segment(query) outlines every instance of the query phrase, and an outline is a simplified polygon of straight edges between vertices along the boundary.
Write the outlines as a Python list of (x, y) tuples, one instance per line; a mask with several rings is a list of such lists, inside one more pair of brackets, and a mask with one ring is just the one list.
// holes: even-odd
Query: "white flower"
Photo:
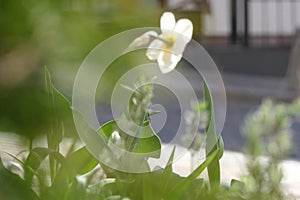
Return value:
[(151, 60), (157, 60), (158, 65), (162, 73), (167, 73), (173, 70), (182, 57), (182, 54), (187, 44), (191, 39), (193, 31), (193, 26), (190, 20), (186, 19), (181, 19), (176, 22), (174, 15), (170, 12), (165, 12), (162, 16), (160, 20), (160, 26), (162, 33), (151, 42), (146, 53), (147, 57)]
[(121, 138), (118, 132), (119, 131), (114, 131), (111, 135), (111, 137), (112, 143), (117, 144), (119, 144), (121, 140)]

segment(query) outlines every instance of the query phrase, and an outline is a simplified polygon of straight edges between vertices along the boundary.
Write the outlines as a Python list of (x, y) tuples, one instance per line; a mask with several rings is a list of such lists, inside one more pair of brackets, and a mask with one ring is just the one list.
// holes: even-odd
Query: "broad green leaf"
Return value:
[(76, 177), (75, 179), (70, 185), (67, 189), (64, 196), (64, 200), (82, 200), (86, 199), (86, 186), (84, 180), (79, 180), (81, 179)]
[[(80, 131), (79, 133), (83, 139), (84, 142), (86, 146), (91, 152), (94, 156), (99, 157), (99, 159), (100, 163), (103, 168), (104, 169), (108, 168), (109, 169), (106, 165), (113, 166), (120, 166), (121, 164), (120, 160), (117, 157), (111, 150), (108, 146), (108, 140), (106, 136), (102, 134), (100, 134), (90, 126), (80, 112), (73, 110), (74, 118), (77, 122), (78, 130)], [(110, 126), (106, 126), (107, 130), (111, 128)]]
[(163, 179), (166, 177), (164, 172), (162, 168), (162, 170), (154, 171), (153, 172), (137, 174), (133, 175), (131, 179), (121, 180), (117, 180), (114, 184), (109, 184), (104, 187), (105, 191), (109, 191), (112, 194), (118, 194), (131, 199), (150, 199), (148, 200), (157, 199), (163, 199), (164, 188), (166, 187), (165, 183), (167, 182), (169, 183), (167, 187), (166, 191), (168, 191), (172, 188), (175, 183), (179, 182), (184, 178), (172, 172), (168, 180)]
[[(193, 195), (198, 194), (198, 192), (202, 190), (205, 185), (203, 179), (196, 179), (203, 171), (215, 158), (219, 153), (219, 149), (218, 149), (210, 155), (189, 177), (182, 177), (172, 172), (172, 165), (167, 165), (165, 169), (161, 169), (156, 171), (134, 175), (131, 176), (131, 179), (125, 179), (122, 181), (118, 180), (111, 184), (105, 185), (105, 190), (111, 194), (116, 195), (126, 196), (132, 199), (143, 199), (147, 200), (154, 199), (190, 199), (194, 197)], [(168, 164), (172, 162), (174, 150), (170, 157)]]
[(62, 164), (62, 166), (60, 170), (62, 172), (67, 172), (68, 178), (70, 179), (74, 178), (77, 175), (82, 175), (87, 173), (94, 169), (97, 165), (98, 164), (98, 160), (92, 156), (86, 148), (87, 147), (83, 147), (78, 150), (74, 152), (68, 157), (65, 160)]
[(172, 188), (174, 183), (181, 181), (184, 178), (172, 172), (172, 163), (174, 155), (175, 147), (170, 156), (166, 169), (159, 169), (152, 172), (147, 173), (135, 174), (127, 174), (127, 178), (125, 175), (122, 180), (118, 179), (112, 183), (105, 185), (102, 192), (105, 191), (111, 194), (126, 196), (132, 199), (143, 199), (148, 200), (157, 199), (161, 199), (164, 197), (164, 193), (168, 191)]
[[(181, 179), (178, 175), (173, 173), (173, 171), (172, 167), (175, 151), (176, 146), (174, 146), (173, 150), (167, 163), (165, 167), (165, 169), (161, 169), (147, 174), (141, 175), (140, 178), (142, 179), (143, 189), (142, 187), (143, 193), (143, 199), (147, 200), (158, 199), (162, 199), (168, 190), (168, 189), (172, 188), (173, 185), (176, 179), (176, 181), (182, 180)], [(155, 180), (160, 180), (159, 183)]]
[[(132, 199), (143, 199), (147, 200), (156, 199), (171, 199), (169, 200), (178, 199), (191, 199), (195, 198), (195, 195), (199, 193), (205, 185), (203, 180), (196, 178), (207, 166), (214, 158), (218, 153), (218, 151), (216, 151), (205, 161), (188, 177), (182, 177), (170, 171), (171, 168), (169, 164), (165, 169), (158, 170), (148, 173), (139, 174), (132, 178), (135, 181), (128, 181), (118, 182), (119, 185), (115, 184), (111, 185), (110, 190), (114, 194), (120, 194), (128, 197)], [(169, 160), (170, 162), (172, 159), (172, 153)]]
[(95, 168), (98, 163), (98, 161), (90, 154), (86, 148), (87, 147), (83, 147), (78, 150), (74, 152), (68, 157), (65, 160), (62, 164), (56, 176), (52, 185), (52, 190), (57, 191), (57, 195), (58, 197), (62, 197), (71, 183), (74, 181), (76, 176), (85, 174), (89, 172)]
[[(165, 193), (171, 189), (175, 183), (182, 181), (183, 177), (179, 176), (179, 175), (172, 172), (170, 173), (166, 173), (166, 172), (162, 170), (163, 171), (156, 171), (146, 174), (140, 176), (140, 179), (142, 179), (142, 191), (143, 199), (150, 199), (148, 200), (155, 199), (164, 199)], [(138, 182), (136, 182), (136, 185), (138, 185)], [(135, 198), (133, 199), (137, 199), (139, 198)]]
[(147, 121), (143, 127), (141, 129), (141, 138), (138, 138), (130, 136), (123, 132), (118, 128), (117, 123), (116, 121), (110, 121), (102, 126), (98, 132), (100, 134), (102, 133), (104, 137), (105, 137), (108, 141), (111, 136), (111, 135), (114, 131), (118, 131), (119, 132), (122, 139), (123, 140), (127, 140), (130, 138), (136, 140), (136, 147), (134, 151), (136, 153), (140, 153), (141, 155), (145, 155), (146, 157), (150, 157), (159, 158), (160, 154), (161, 144), (159, 137), (155, 134), (149, 122)]

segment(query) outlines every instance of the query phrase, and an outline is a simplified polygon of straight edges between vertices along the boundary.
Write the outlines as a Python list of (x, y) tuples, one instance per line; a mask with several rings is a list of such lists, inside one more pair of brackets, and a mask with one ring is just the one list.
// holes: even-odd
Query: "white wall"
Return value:
[[(262, 1), (257, 0), (255, 1), (250, 1), (249, 8), (249, 31), (251, 35), (276, 35), (280, 34), (286, 35), (290, 35), (294, 34), (295, 30), (300, 28), (300, 0), (295, 4), (294, 3), (292, 7), (289, 2), (283, 1), (277, 4), (271, 1), (266, 3), (261, 3)], [(231, 29), (231, 6), (230, 4), (231, 0), (210, 0), (211, 4), (211, 8), (212, 14), (204, 17), (204, 25), (205, 23), (204, 32), (206, 35), (221, 36), (229, 36)], [(243, 6), (244, 0), (238, 0), (237, 3), (240, 10), (238, 12), (238, 32), (243, 32)], [(278, 19), (276, 16), (276, 9), (279, 10), (281, 17)], [(291, 9), (294, 9), (295, 17), (291, 18)]]
[(230, 14), (230, 0), (210, 0), (211, 4), (211, 14), (204, 17), (204, 33), (207, 35), (222, 36), (226, 35), (226, 36), (230, 34), (231, 29)]
[[(211, 9), (212, 13), (210, 15), (206, 15), (204, 18), (204, 33), (208, 35), (219, 35), (223, 36), (224, 35), (228, 35), (230, 32), (230, 4), (230, 0), (208, 0), (211, 1)], [(177, 8), (181, 4), (192, 4), (190, 3), (194, 0), (167, 0), (167, 4), (170, 9)]]
[[(283, 1), (280, 3), (270, 2), (266, 3), (256, 2), (255, 1), (250, 4), (249, 11), (250, 16), (249, 21), (249, 28), (250, 34), (257, 35), (273, 35), (277, 34), (288, 35), (294, 34), (295, 30), (300, 27), (300, 1), (291, 5), (288, 1)], [(292, 18), (291, 13), (294, 13), (293, 16)]]

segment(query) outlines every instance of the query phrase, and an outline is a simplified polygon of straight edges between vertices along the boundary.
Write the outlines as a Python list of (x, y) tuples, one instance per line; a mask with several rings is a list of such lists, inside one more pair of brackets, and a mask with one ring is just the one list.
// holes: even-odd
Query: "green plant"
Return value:
[[(47, 138), (48, 147), (32, 147), (24, 160), (14, 155), (8, 154), (21, 166), (22, 172), (17, 172), (0, 161), (0, 179), (4, 186), (0, 190), (1, 198), (18, 199), (173, 199), (229, 199), (287, 199), (288, 197), (282, 189), (281, 184), (282, 173), (279, 164), (287, 154), (290, 148), (291, 117), (297, 115), (300, 108), (298, 100), (290, 104), (276, 104), (269, 100), (265, 101), (257, 110), (249, 115), (243, 128), (247, 140), (246, 151), (249, 158), (247, 164), (249, 174), (242, 177), (241, 181), (233, 180), (231, 186), (226, 186), (220, 183), (220, 173), (219, 160), (222, 156), (223, 146), (220, 138), (217, 138), (211, 123), (212, 115), (210, 93), (204, 84), (205, 103), (197, 104), (194, 108), (193, 120), (199, 119), (199, 111), (207, 113), (207, 123), (203, 126), (206, 132), (205, 142), (217, 141), (212, 150), (208, 151), (206, 159), (187, 177), (183, 177), (173, 172), (172, 164), (175, 148), (172, 153), (167, 164), (164, 168), (157, 168), (153, 171), (142, 173), (124, 172), (111, 168), (95, 159), (84, 146), (74, 151), (74, 143), (65, 156), (61, 153), (59, 147), (63, 140), (62, 129), (63, 121), (55, 120), (51, 122), (52, 129)], [(130, 160), (130, 163), (139, 163), (140, 168), (150, 170), (147, 161), (149, 157), (159, 157), (161, 142), (151, 128), (148, 116), (158, 113), (148, 109), (152, 98), (152, 84), (142, 84), (148, 81), (142, 76), (136, 83), (134, 88), (125, 87), (135, 92), (131, 95), (127, 111), (119, 118), (120, 124), (115, 121), (108, 122), (101, 127), (99, 133), (104, 142), (108, 145), (116, 145), (127, 152), (148, 153)], [(55, 101), (63, 101), (66, 109), (71, 113), (70, 103), (51, 83), (49, 74), (46, 70), (46, 81), (51, 99)], [(127, 135), (118, 125), (127, 124), (127, 128), (134, 131), (137, 135), (146, 134), (152, 136), (145, 139)], [(123, 165), (128, 162), (126, 153), (112, 152), (113, 156)], [(197, 177), (207, 168), (210, 177), (208, 181)], [(135, 123), (141, 124), (141, 128), (136, 129)], [(57, 119), (54, 112), (53, 119)], [(263, 154), (268, 157), (262, 159)], [(20, 191), (20, 196), (15, 190)], [(193, 130), (192, 124), (189, 130)]]
[(242, 178), (244, 183), (243, 190), (243, 195), (245, 198), (256, 199), (276, 199), (280, 200), (288, 197), (281, 184), (283, 173), (280, 164), (287, 155), (291, 149), (291, 143), (292, 131), (291, 126), (292, 122), (292, 118), (299, 115), (300, 104), (299, 99), (289, 104), (281, 103), (275, 103), (269, 99), (262, 102), (262, 105), (254, 112), (248, 115), (243, 130), (246, 140), (246, 145), (245, 152), (248, 157), (247, 166), (249, 174)]
[[(100, 163), (107, 177), (91, 182), (81, 180), (92, 179), (94, 175), (93, 171), (99, 162), (83, 147), (75, 151), (71, 149), (67, 155), (63, 155), (60, 151), (59, 146), (63, 139), (62, 131), (61, 127), (64, 122), (52, 120), (52, 128), (47, 136), (48, 147), (35, 147), (31, 148), (26, 158), (23, 160), (14, 155), (10, 155), (14, 160), (20, 164), (24, 173), (20, 176), (15, 173), (14, 170), (8, 170), (1, 162), (1, 180), (11, 182), (13, 185), (6, 185), (9, 189), (12, 187), (24, 192), (21, 198), (26, 199), (120, 199), (124, 198), (137, 199), (172, 199), (191, 198), (199, 193), (202, 189), (208, 191), (208, 186), (203, 179), (196, 179), (218, 156), (220, 151), (219, 147), (210, 153), (205, 161), (200, 165), (187, 177), (182, 177), (176, 174), (172, 170), (172, 162), (175, 148), (166, 167), (152, 172), (138, 174), (121, 172), (113, 169)], [(133, 129), (138, 134), (153, 134), (145, 140), (126, 135), (118, 127), (115, 121), (108, 122), (101, 127), (103, 137), (108, 144), (111, 143), (118, 144), (127, 151), (139, 153), (158, 152), (154, 154), (150, 154), (151, 157), (158, 157), (161, 146), (160, 141), (149, 125), (149, 115), (154, 113), (148, 109), (152, 96), (152, 85), (142, 85), (143, 79), (137, 81), (127, 111), (120, 120), (128, 124), (132, 119), (134, 123), (140, 123), (146, 129)], [(53, 86), (50, 80), (49, 74), (46, 70), (46, 81), (49, 94), (54, 101), (60, 100), (64, 102), (65, 108), (71, 111), (69, 102)], [(149, 156), (137, 158), (136, 162), (145, 164), (140, 166), (147, 167), (147, 160)], [(1, 193), (1, 196), (12, 199), (20, 199), (12, 192), (10, 193)], [(126, 162), (126, 153), (117, 158), (117, 160)], [(87, 174), (84, 179), (80, 178), (85, 174)], [(112, 136), (117, 131), (118, 136)], [(156, 180), (163, 180), (158, 184)], [(136, 126), (128, 126), (129, 129)], [(125, 141), (117, 143), (118, 140)], [(48, 167), (45, 168), (46, 163)]]
[[(59, 146), (63, 139), (63, 132), (71, 129), (64, 129), (64, 122), (56, 113), (50, 112), (52, 120), (50, 122), (52, 128), (47, 131), (47, 147), (34, 147), (30, 146), (29, 151), (25, 159), (21, 159), (14, 155), (9, 154), (21, 168), (21, 177), (13, 170), (8, 170), (0, 161), (0, 180), (3, 181), (3, 186), (6, 182), (10, 183), (0, 190), (1, 198), (12, 199), (81, 199), (82, 195), (84, 195), (86, 191), (80, 182), (79, 176), (91, 171), (98, 165), (98, 161), (93, 157), (90, 154), (85, 147), (83, 147), (75, 151), (71, 147), (67, 155), (60, 154)], [(46, 69), (45, 72), (46, 84), (48, 93), (53, 102), (59, 101), (65, 106), (61, 108), (68, 110), (70, 115), (71, 113), (69, 102), (53, 86), (51, 82), (49, 73)], [(46, 164), (48, 160), (48, 164), (46, 168), (41, 166)], [(21, 193), (17, 193), (14, 191), (21, 191)]]
[[(136, 1), (129, 3), (125, 0), (42, 0), (30, 0), (26, 1), (20, 0), (0, 0), (0, 24), (1, 28), (0, 37), (0, 104), (5, 106), (0, 106), (0, 131), (13, 132), (25, 136), (31, 139), (37, 136), (44, 135), (44, 130), (49, 120), (46, 110), (50, 102), (43, 90), (43, 65), (48, 66), (56, 85), (66, 94), (71, 94), (75, 74), (82, 61), (91, 49), (95, 47), (98, 43), (115, 34), (128, 29), (142, 26), (146, 23), (150, 26), (155, 26), (157, 22), (157, 17), (161, 11), (157, 7), (154, 1)], [(107, 90), (101, 90), (99, 96), (104, 96), (124, 71), (118, 71), (108, 70), (106, 79), (101, 82)], [(113, 63), (120, 68), (128, 70), (135, 60), (128, 58), (123, 59), (119, 62)], [(56, 105), (58, 110), (60, 106)]]
[[(5, 164), (0, 160), (0, 183), (5, 186), (0, 189), (0, 198), (11, 199), (39, 199), (43, 200), (96, 199), (118, 199), (123, 200), (134, 199), (162, 199), (166, 200), (187, 199), (278, 199), (287, 199), (286, 194), (282, 191), (281, 182), (282, 174), (279, 164), (286, 155), (290, 147), (290, 126), (291, 116), (296, 116), (300, 108), (300, 100), (290, 104), (275, 104), (270, 101), (265, 101), (257, 111), (249, 115), (243, 128), (247, 141), (246, 153), (249, 157), (247, 165), (249, 174), (242, 178), (241, 181), (233, 180), (230, 186), (222, 184), (220, 178), (220, 160), (223, 154), (224, 146), (221, 136), (216, 133), (215, 126), (213, 105), (211, 93), (205, 81), (203, 86), (204, 94), (204, 102), (196, 105), (193, 109), (191, 121), (187, 130), (187, 140), (194, 142), (190, 135), (198, 129), (197, 125), (202, 113), (205, 117), (200, 127), (205, 136), (201, 139), (205, 144), (206, 158), (187, 177), (183, 177), (173, 172), (172, 165), (176, 148), (174, 148), (165, 167), (156, 167), (151, 170), (148, 162), (150, 158), (160, 158), (162, 146), (160, 139), (153, 130), (151, 126), (150, 116), (159, 113), (149, 109), (153, 95), (153, 85), (143, 76), (139, 76), (133, 87), (123, 86), (132, 92), (126, 109), (119, 119), (115, 119), (102, 125), (98, 130), (94, 130), (79, 112), (71, 109), (71, 103), (53, 86), (49, 72), (45, 69), (45, 79), (47, 94), (52, 103), (47, 106), (46, 113), (50, 115), (49, 127), (46, 131), (47, 147), (35, 147), (31, 144), (24, 159), (17, 155), (8, 154), (14, 160), (13, 164), (21, 168), (18, 172), (9, 165)], [(150, 51), (150, 57), (154, 55), (163, 73), (167, 73), (175, 68), (182, 55), (177, 56), (175, 60), (171, 60), (170, 53), (161, 51), (166, 48), (176, 47), (175, 42), (179, 43), (181, 54), (188, 41), (182, 42), (177, 34), (168, 34), (155, 37), (154, 44), (159, 43), (162, 49)], [(80, 120), (81, 124), (77, 125), (83, 127), (85, 131), (99, 137), (94, 137), (91, 144), (100, 150), (100, 155), (91, 154), (85, 146), (76, 150), (76, 136), (67, 153), (63, 155), (60, 148), (63, 143), (65, 132), (75, 133), (75, 127), (70, 121), (72, 114)], [(191, 36), (192, 24), (186, 19), (178, 22), (187, 25), (189, 40)], [(194, 152), (200, 149), (200, 142), (195, 141), (191, 147)], [(208, 173), (208, 181), (198, 177), (205, 169)], [(57, 105), (61, 105), (59, 113), (54, 109)], [(171, 12), (163, 16), (171, 16), (170, 20), (174, 21)], [(66, 114), (67, 118), (59, 116), (61, 111)], [(268, 156), (265, 160), (261, 158), (262, 153)], [(164, 24), (169, 25), (167, 20)], [(15, 192), (20, 190), (20, 194)], [(90, 144), (86, 144), (88, 148)]]

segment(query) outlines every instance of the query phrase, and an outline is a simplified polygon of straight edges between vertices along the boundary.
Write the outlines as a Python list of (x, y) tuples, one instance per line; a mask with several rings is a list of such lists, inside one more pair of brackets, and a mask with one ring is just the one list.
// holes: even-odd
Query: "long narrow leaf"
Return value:
[(23, 169), (25, 169), (25, 168), (38, 177), (39, 175), (36, 171), (29, 166), (24, 163), (24, 162), (14, 155), (10, 153), (6, 152), (2, 152), (4, 153), (16, 160), (16, 161), (22, 165)]
[(188, 188), (193, 181), (203, 172), (206, 167), (208, 167), (217, 156), (219, 152), (219, 149), (217, 149), (200, 165), (186, 178), (184, 179), (179, 183), (171, 190), (168, 192), (165, 199), (182, 199), (180, 198), (185, 192), (186, 188)]
[(217, 156), (219, 153), (220, 149), (216, 149), (207, 159), (192, 172), (188, 177), (189, 179), (193, 179), (198, 177), (204, 170), (207, 166), (209, 166), (212, 162)]
[[(2, 162), (1, 157), (0, 160), (0, 186), (1, 184), (0, 191), (0, 199), (6, 199), (11, 200), (15, 199), (30, 200), (35, 200), (39, 199), (37, 195), (27, 183), (18, 175), (5, 168)], [(7, 154), (10, 155), (11, 157), (11, 154)]]
[(32, 170), (29, 170), (28, 171), (28, 168), (23, 169), (25, 170), (24, 178), (28, 183), (30, 186), (32, 182), (33, 173), (32, 172), (33, 169), (35, 171), (37, 171), (41, 164), (45, 159), (48, 155), (53, 155), (53, 158), (60, 163), (62, 163), (64, 159), (64, 156), (58, 152), (47, 148), (39, 147), (37, 148), (32, 149), (27, 158), (24, 164), (32, 169)]
[[(223, 146), (219, 147), (218, 143), (218, 139), (216, 134), (215, 127), (214, 115), (213, 104), (210, 92), (204, 80), (204, 94), (205, 102), (207, 106), (207, 110), (209, 114), (209, 120), (206, 129), (206, 135), (207, 133), (206, 140), (206, 155), (207, 157), (218, 148), (222, 148), (220, 152), (223, 152)], [(216, 156), (208, 166), (207, 169), (208, 169), (208, 173), (210, 184), (219, 184), (220, 182), (220, 166), (219, 161), (220, 157)]]

